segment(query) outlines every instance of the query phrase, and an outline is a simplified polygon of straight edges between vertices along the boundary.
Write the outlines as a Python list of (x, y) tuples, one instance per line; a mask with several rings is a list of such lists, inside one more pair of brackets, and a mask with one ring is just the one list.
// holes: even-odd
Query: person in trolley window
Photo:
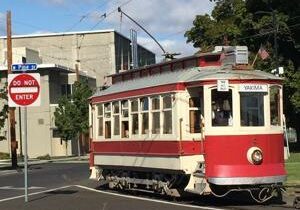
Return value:
[(226, 94), (218, 97), (219, 93), (216, 91), (217, 92), (213, 92), (212, 97), (212, 126), (231, 126), (232, 124), (232, 112), (231, 108), (232, 106), (230, 98), (231, 94)]

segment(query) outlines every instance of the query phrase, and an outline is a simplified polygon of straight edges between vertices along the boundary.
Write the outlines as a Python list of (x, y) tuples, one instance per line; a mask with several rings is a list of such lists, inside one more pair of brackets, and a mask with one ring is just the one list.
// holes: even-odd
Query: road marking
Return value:
[(138, 197), (129, 195), (125, 195), (109, 192), (98, 190), (84, 186), (80, 185), (73, 185), (75, 186), (84, 189), (99, 193), (113, 195), (121, 197), (131, 198), (133, 199), (149, 201), (159, 203), (167, 204), (177, 206), (193, 208), (198, 209), (218, 210), (226, 210), (226, 209), (210, 207), (206, 206), (200, 206), (185, 204), (173, 203), (171, 202), (158, 200), (147, 198)]
[[(4, 187), (0, 187), (0, 190), (24, 190), (24, 187), (20, 187), (6, 186), (2, 186)], [(32, 186), (27, 188), (29, 189), (27, 190), (41, 189), (45, 189), (45, 187)]]
[(12, 174), (16, 174), (20, 172), (13, 170), (15, 171), (8, 170), (4, 170), (6, 171), (0, 171), (0, 176), (11, 175)]
[[(74, 186), (71, 185), (67, 185), (69, 186), (65, 186), (51, 189), (37, 192), (31, 193), (28, 194), (28, 196), (40, 194), (49, 192), (53, 191), (67, 188), (72, 187)], [(25, 195), (21, 195), (19, 196), (11, 197), (3, 199), (0, 200), (0, 203), (3, 202), (16, 199), (20, 198), (25, 197)]]
[[(167, 204), (175, 206), (187, 207), (192, 208), (199, 209), (218, 210), (226, 210), (226, 209), (210, 207), (206, 206), (198, 206), (186, 204), (172, 203), (172, 202), (156, 200), (155, 199), (145, 198), (128, 195), (123, 195), (115, 193), (98, 190), (84, 186), (80, 185), (69, 185), (61, 187), (60, 187), (42, 191), (31, 193), (28, 194), (28, 196), (30, 196), (45, 193), (54, 191), (58, 190), (72, 187), (76, 187), (87, 190), (99, 193), (112, 195), (121, 197), (130, 198), (138, 200), (142, 200), (154, 202), (159, 203)], [(25, 197), (25, 195), (21, 195), (19, 196), (11, 197), (3, 199), (0, 200), (0, 203), (3, 202), (12, 200), (20, 198)]]

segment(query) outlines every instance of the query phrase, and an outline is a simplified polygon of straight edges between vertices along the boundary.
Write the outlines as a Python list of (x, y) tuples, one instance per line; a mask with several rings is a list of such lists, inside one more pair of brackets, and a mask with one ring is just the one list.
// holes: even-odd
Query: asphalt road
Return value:
[(136, 194), (125, 192), (117, 192), (106, 190), (100, 187), (99, 183), (88, 179), (89, 176), (88, 163), (49, 163), (44, 164), (31, 166), (29, 172), (29, 202), (24, 203), (24, 177), (22, 171), (13, 171), (2, 173), (0, 168), (0, 210), (18, 210), (27, 209), (33, 210), (37, 209), (46, 210), (70, 210), (74, 209), (79, 210), (118, 210), (123, 209), (130, 210), (151, 209), (149, 210), (160, 209), (170, 210), (189, 209), (208, 209), (212, 210), (223, 209), (242, 209), (247, 210), (274, 209), (294, 209), (281, 202), (280, 204), (273, 203), (266, 205), (258, 205), (247, 199), (247, 194), (244, 200), (240, 200), (240, 195), (234, 195), (229, 199), (217, 199), (213, 197), (196, 197), (175, 201), (159, 196), (154, 196), (150, 194), (140, 193)]

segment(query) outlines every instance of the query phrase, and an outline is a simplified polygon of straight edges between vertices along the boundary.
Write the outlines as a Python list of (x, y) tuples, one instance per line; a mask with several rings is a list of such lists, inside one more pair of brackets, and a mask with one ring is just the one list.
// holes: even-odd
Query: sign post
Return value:
[(8, 103), (9, 107), (22, 107), (22, 137), (24, 145), (24, 180), (25, 198), (25, 202), (28, 202), (28, 166), (27, 143), (27, 106), (40, 106), (40, 74), (36, 73), (29, 74), (24, 73), (20, 74), (8, 74)]

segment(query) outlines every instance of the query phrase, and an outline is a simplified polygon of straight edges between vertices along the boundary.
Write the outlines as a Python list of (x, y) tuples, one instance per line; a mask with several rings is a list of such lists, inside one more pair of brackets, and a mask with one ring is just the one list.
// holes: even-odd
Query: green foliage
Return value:
[(284, 78), (284, 96), (285, 102), (284, 106), (288, 125), (294, 127), (298, 130), (298, 135), (300, 132), (300, 67), (300, 0), (291, 0), (287, 1), (283, 0), (213, 0), (216, 4), (211, 14), (197, 15), (193, 23), (193, 27), (184, 34), (188, 42), (193, 43), (194, 47), (198, 47), (203, 51), (211, 50), (215, 45), (247, 45), (250, 52), (250, 62), (252, 62), (260, 46), (263, 44), (271, 56), (267, 59), (263, 60), (258, 59), (254, 67), (269, 72), (276, 67), (274, 48), (274, 39), (273, 37), (275, 29), (273, 22), (272, 12), (273, 10), (277, 21), (277, 31), (279, 66), (283, 66), (285, 71)]
[(85, 82), (75, 82), (74, 86), (74, 93), (72, 96), (73, 104), (75, 105), (76, 109), (76, 115), (74, 116), (75, 120), (74, 120), (76, 124), (75, 125), (79, 132), (84, 134), (89, 132), (88, 131), (89, 127), (88, 122), (89, 115), (88, 114), (89, 110), (88, 103), (89, 105), (88, 98), (91, 96), (92, 92), (87, 83)]
[[(1, 103), (0, 120), (0, 133), (3, 133), (1, 132), (5, 125), (6, 120), (8, 115), (8, 110), (7, 99), (8, 101), (7, 94), (7, 84), (6, 82), (2, 88), (0, 88), (0, 99)], [(0, 136), (0, 141), (6, 139), (6, 137), (1, 135)]]
[(39, 156), (38, 155), (37, 159), (42, 160), (50, 160), (51, 158), (49, 154), (45, 154), (47, 155)]
[(3, 159), (10, 159), (10, 154), (6, 153), (4, 153), (0, 152), (0, 160)]
[(54, 114), (55, 118), (55, 124), (60, 134), (61, 138), (65, 141), (75, 139), (79, 133), (88, 133), (88, 104), (89, 106), (88, 99), (91, 96), (92, 92), (88, 86), (87, 82), (75, 82), (73, 86), (73, 94), (69, 97), (62, 97), (59, 101), (59, 103)]

